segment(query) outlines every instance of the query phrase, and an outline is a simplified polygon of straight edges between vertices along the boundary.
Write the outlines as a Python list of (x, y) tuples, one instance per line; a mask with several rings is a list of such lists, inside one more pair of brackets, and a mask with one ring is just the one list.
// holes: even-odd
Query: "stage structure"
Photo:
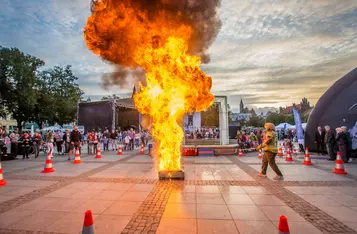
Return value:
[(129, 128), (134, 128), (139, 131), (139, 121), (140, 117), (138, 112), (136, 109), (132, 98), (128, 98), (126, 99), (108, 100), (92, 102), (85, 102), (79, 103), (77, 107), (78, 119), (78, 124), (84, 126), (86, 131), (93, 130), (104, 129), (106, 128), (110, 130), (115, 129), (119, 129), (125, 130)]

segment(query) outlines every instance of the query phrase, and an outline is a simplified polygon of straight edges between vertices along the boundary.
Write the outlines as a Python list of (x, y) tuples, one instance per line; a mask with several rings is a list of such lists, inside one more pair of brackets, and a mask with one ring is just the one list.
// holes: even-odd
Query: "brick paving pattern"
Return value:
[[(37, 189), (31, 192), (7, 201), (0, 203), (0, 214), (1, 214), (12, 209), (38, 198), (55, 191), (59, 189), (74, 183), (79, 182), (83, 180), (87, 177), (93, 175), (97, 173), (105, 170), (113, 166), (120, 164), (121, 161), (125, 161), (135, 157), (137, 156), (133, 155), (132, 155), (114, 162), (99, 167), (83, 173), (79, 176), (75, 177), (69, 177), (63, 181), (56, 183), (40, 189)], [(45, 178), (47, 177), (42, 177)]]
[[(318, 229), (324, 233), (357, 233), (346, 225), (287, 189), (283, 186), (320, 187), (357, 187), (357, 176), (349, 175), (346, 177), (355, 181), (278, 181), (278, 182), (256, 177), (257, 171), (244, 162), (240, 161), (237, 157), (225, 157), (231, 162), (202, 162), (186, 161), (182, 163), (185, 165), (236, 165), (246, 173), (255, 179), (254, 181), (224, 180), (196, 180), (174, 181), (160, 181), (156, 179), (132, 178), (92, 178), (93, 175), (120, 164), (149, 165), (154, 164), (151, 162), (133, 162), (127, 161), (139, 156), (137, 155), (132, 155), (117, 161), (87, 161), (84, 163), (104, 163), (106, 164), (83, 173), (76, 177), (64, 176), (48, 176), (40, 175), (24, 176), (16, 175), (16, 173), (38, 168), (38, 165), (12, 171), (6, 174), (6, 179), (55, 181), (57, 182), (46, 187), (36, 189), (21, 196), (0, 203), (0, 214), (13, 209), (24, 204), (76, 182), (113, 183), (146, 184), (153, 184), (154, 187), (138, 209), (131, 218), (122, 233), (126, 234), (131, 233), (156, 233), (158, 228), (171, 192), (175, 188), (187, 185), (204, 186), (210, 185), (219, 186), (262, 186), (282, 201)], [(54, 232), (39, 232), (0, 228), (0, 234), (19, 233), (56, 233)], [(316, 164), (312, 166), (321, 170), (330, 172), (332, 171)], [(283, 164), (286, 165), (296, 165), (301, 163), (299, 160), (292, 164)], [(259, 163), (248, 163), (253, 165)], [(92, 157), (92, 155), (86, 157)]]
[(344, 233), (348, 234), (357, 233), (357, 232), (347, 226), (338, 220), (334, 218), (320, 209), (312, 205), (292, 192), (283, 187), (282, 183), (272, 181), (264, 178), (260, 178), (256, 176), (257, 172), (247, 164), (241, 161), (235, 157), (230, 157), (230, 160), (243, 170), (245, 172), (254, 178), (255, 178), (258, 183), (280, 199), (287, 205), (313, 225), (317, 228), (324, 233)]
[(161, 218), (164, 212), (167, 202), (169, 198), (172, 186), (174, 182), (170, 181), (160, 181), (156, 185), (143, 203), (139, 208), (122, 232), (123, 234), (146, 233), (151, 234), (155, 234), (159, 226)]

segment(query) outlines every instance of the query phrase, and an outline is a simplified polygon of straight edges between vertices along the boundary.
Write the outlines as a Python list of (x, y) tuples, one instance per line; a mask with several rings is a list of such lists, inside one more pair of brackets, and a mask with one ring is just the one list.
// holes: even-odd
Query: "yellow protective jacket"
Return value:
[(264, 136), (264, 141), (261, 146), (261, 149), (262, 147), (264, 151), (269, 151), (273, 153), (277, 153), (278, 152), (277, 145), (277, 134), (273, 131), (267, 131), (265, 137)]

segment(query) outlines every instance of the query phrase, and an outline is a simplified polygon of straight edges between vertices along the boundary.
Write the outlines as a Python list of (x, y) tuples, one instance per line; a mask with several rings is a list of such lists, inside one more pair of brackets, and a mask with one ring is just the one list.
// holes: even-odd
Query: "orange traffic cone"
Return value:
[(258, 157), (260, 159), (262, 159), (262, 150), (259, 150)]
[(347, 174), (347, 173), (344, 168), (344, 163), (342, 159), (341, 158), (340, 152), (337, 152), (337, 156), (335, 170), (334, 168), (333, 173), (338, 174)]
[(94, 234), (93, 220), (92, 213), (90, 210), (88, 210), (85, 212), (85, 216), (83, 225), (82, 234)]
[(143, 143), (141, 146), (140, 154), (145, 154), (144, 147)]
[(281, 215), (280, 218), (278, 227), (279, 233), (280, 234), (290, 234), (290, 232), (288, 224), (287, 217), (283, 215)]
[(121, 144), (118, 149), (117, 155), (123, 155), (122, 148)]
[(73, 164), (80, 164), (81, 162), (79, 150), (79, 148), (76, 148), (75, 159), (74, 158)]
[(297, 155), (297, 152), (295, 147), (293, 150), (293, 154), (296, 158)]
[(1, 162), (0, 160), (0, 186), (4, 186), (8, 183), (3, 179), (3, 175)]
[(277, 156), (283, 157), (284, 155), (284, 154), (280, 143), (280, 147), (279, 147)]
[(303, 164), (306, 165), (312, 165), (310, 157), (308, 150), (308, 149), (306, 146), (305, 157)]
[(241, 148), (240, 147), (238, 155), (239, 157), (243, 157), (244, 156)]
[(44, 170), (43, 169), (42, 173), (49, 173), (54, 172), (54, 170), (52, 166), (51, 156), (52, 154), (52, 150), (50, 150), (47, 154), (47, 158), (45, 163)]
[(102, 158), (100, 147), (100, 144), (98, 144), (96, 153), (96, 157), (94, 157), (98, 159)]
[(288, 147), (287, 154), (285, 161), (290, 162), (294, 161), (293, 160), (291, 154), (290, 147)]

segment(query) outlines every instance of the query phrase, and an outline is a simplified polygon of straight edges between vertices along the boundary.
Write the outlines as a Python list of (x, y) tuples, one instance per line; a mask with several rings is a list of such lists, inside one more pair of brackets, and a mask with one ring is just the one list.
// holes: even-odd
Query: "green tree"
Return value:
[(252, 115), (252, 116), (247, 123), (248, 126), (261, 127), (263, 127), (265, 123), (265, 119), (263, 117), (257, 116)]
[(16, 48), (6, 48), (0, 46), (0, 87), (1, 85), (0, 94), (0, 106), (6, 107), (7, 111), (12, 114), (13, 118), (17, 121), (17, 127), (21, 130), (24, 122), (31, 119), (32, 111), (36, 102), (36, 93), (32, 90), (36, 83), (36, 79), (37, 69), (45, 64), (42, 60), (31, 55), (25, 54)]
[(282, 123), (286, 121), (286, 116), (284, 114), (280, 113), (273, 112), (269, 114), (266, 119), (266, 122), (268, 122), (272, 123), (276, 125)]
[(232, 113), (230, 105), (231, 104), (227, 104), (228, 116), (228, 120), (229, 124), (232, 124), (233, 120), (232, 119)]
[(43, 122), (47, 122), (51, 124), (57, 123), (62, 126), (64, 124), (75, 122), (77, 101), (82, 98), (83, 93), (76, 82), (79, 79), (72, 74), (71, 66), (68, 65), (64, 68), (57, 66), (53, 68), (42, 71), (38, 76), (37, 85), (38, 98), (34, 110), (34, 120), (39, 124), (42, 129)]
[(295, 125), (294, 115), (292, 114), (288, 114), (290, 115), (286, 115), (286, 121), (284, 121), (292, 125)]
[(219, 108), (218, 104), (215, 103), (210, 107), (204, 111), (201, 112), (201, 125), (204, 126), (214, 126), (219, 127)]
[(241, 127), (246, 125), (247, 121), (244, 119), (239, 119), (237, 122), (239, 127), (240, 125)]
[(115, 94), (112, 95), (104, 96), (103, 96), (101, 100), (103, 101), (106, 100), (112, 100), (114, 99), (117, 100), (121, 98)]

